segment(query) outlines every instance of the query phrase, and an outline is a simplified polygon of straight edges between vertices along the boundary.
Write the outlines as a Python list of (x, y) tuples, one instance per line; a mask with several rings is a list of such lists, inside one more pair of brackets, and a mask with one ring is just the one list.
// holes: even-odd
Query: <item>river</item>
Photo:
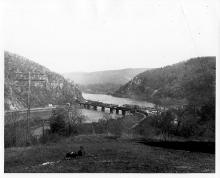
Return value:
[[(109, 104), (115, 104), (121, 106), (125, 104), (133, 105), (137, 105), (141, 107), (152, 107), (155, 106), (151, 103), (144, 101), (136, 100), (128, 98), (123, 98), (115, 97), (110, 95), (100, 94), (94, 94), (82, 93), (82, 96), (87, 100), (97, 101)], [(89, 123), (90, 122), (96, 122), (104, 116), (104, 113), (100, 111), (100, 109), (97, 111), (85, 109), (81, 109), (81, 113), (86, 117), (85, 122)], [(114, 113), (110, 115), (114, 118), (116, 118), (121, 117), (120, 112), (118, 116)], [(107, 108), (106, 111), (108, 113), (110, 112)]]
[(137, 105), (143, 107), (151, 107), (155, 106), (151, 103), (144, 101), (137, 100), (128, 98), (123, 98), (115, 97), (110, 95), (100, 94), (94, 94), (82, 93), (82, 95), (85, 99), (95, 101), (97, 101), (109, 104), (115, 104), (121, 106), (125, 104), (133, 105)]

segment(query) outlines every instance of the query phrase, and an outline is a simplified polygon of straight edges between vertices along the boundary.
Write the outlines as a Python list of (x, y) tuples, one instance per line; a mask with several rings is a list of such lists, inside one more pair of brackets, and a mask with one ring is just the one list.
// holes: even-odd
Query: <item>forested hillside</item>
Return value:
[(147, 138), (151, 136), (153, 132), (149, 132), (149, 128), (153, 128), (155, 135), (162, 135), (162, 138), (166, 140), (171, 137), (180, 137), (194, 140), (208, 140), (215, 141), (215, 100), (216, 68), (216, 64), (215, 57), (198, 57), (200, 58), (195, 58), (179, 63), (173, 65), (144, 72), (138, 75), (115, 93), (116, 96), (131, 97), (140, 99), (150, 101), (156, 104), (156, 109), (159, 106), (165, 106), (166, 110), (161, 110), (162, 112), (153, 116), (148, 117), (147, 120), (141, 123), (138, 133), (140, 133)]
[(64, 77), (72, 80), (80, 86), (81, 90), (87, 93), (102, 93), (106, 94), (113, 93), (117, 90), (123, 85), (125, 84), (135, 76), (140, 73), (148, 69), (144, 68), (125, 68), (127, 69), (113, 70), (102, 71), (92, 72), (79, 72), (67, 73), (63, 74)]
[(83, 99), (80, 91), (77, 86), (72, 82), (67, 81), (64, 77), (58, 74), (51, 71), (45, 67), (25, 58), (9, 52), (4, 52), (5, 66), (5, 70), (4, 93), (4, 98), (5, 110), (14, 109), (20, 109), (26, 107), (27, 95), (27, 89), (28, 83), (24, 81), (17, 81), (17, 79), (26, 78), (28, 76), (23, 74), (28, 72), (35, 73), (40, 73), (44, 75), (40, 76), (36, 76), (32, 75), (32, 79), (36, 78), (45, 80), (45, 82), (32, 82), (31, 87), (31, 107), (37, 107), (44, 106), (50, 104), (64, 104), (67, 102), (72, 102), (74, 98), (79, 100)]
[(86, 93), (99, 94), (110, 94), (110, 95), (112, 94), (122, 86), (122, 84), (121, 84), (105, 83), (103, 84), (95, 84), (83, 85), (79, 85), (81, 91)]
[(216, 66), (215, 57), (198, 57), (179, 63), (161, 68), (154, 69), (146, 71), (140, 74), (135, 77), (130, 81), (115, 92), (114, 96), (129, 97), (136, 98), (149, 101), (158, 102), (163, 104), (178, 103), (185, 104), (192, 103), (199, 106), (203, 105), (205, 103), (214, 101), (215, 97), (215, 78)]
[(94, 84), (103, 84), (107, 83), (118, 84), (124, 84), (130, 80), (136, 75), (148, 69), (144, 68), (139, 68), (135, 69), (129, 68), (127, 69), (115, 70), (99, 71), (95, 72), (91, 72), (85, 73), (87, 72), (80, 72), (66, 73), (62, 75), (68, 79), (74, 80), (77, 84), (85, 85)]

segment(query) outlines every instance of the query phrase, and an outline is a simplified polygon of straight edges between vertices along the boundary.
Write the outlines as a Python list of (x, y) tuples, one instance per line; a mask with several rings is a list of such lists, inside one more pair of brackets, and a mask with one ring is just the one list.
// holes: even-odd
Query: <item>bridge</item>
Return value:
[(97, 111), (99, 106), (100, 109), (101, 107), (101, 111), (104, 112), (105, 112), (106, 107), (107, 108), (109, 108), (111, 114), (112, 113), (113, 113), (115, 109), (115, 113), (118, 114), (119, 114), (119, 111), (121, 111), (122, 115), (125, 116), (127, 112), (133, 113), (137, 112), (141, 112), (146, 115), (148, 115), (147, 112), (141, 111), (140, 111), (137, 109), (132, 108), (128, 107), (125, 107), (112, 104), (108, 104), (100, 102), (87, 100), (88, 101), (82, 102), (78, 102), (79, 105), (82, 106), (87, 109), (92, 109)]

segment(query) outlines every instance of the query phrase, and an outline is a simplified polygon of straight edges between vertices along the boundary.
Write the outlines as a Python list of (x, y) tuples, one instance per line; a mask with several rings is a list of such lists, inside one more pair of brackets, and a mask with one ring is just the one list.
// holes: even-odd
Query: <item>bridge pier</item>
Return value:
[(105, 107), (103, 105), (101, 108), (102, 113), (103, 112), (105, 112)]
[(97, 106), (92, 107), (95, 109), (93, 110), (97, 110)]
[(116, 108), (116, 114), (119, 114), (119, 109)]
[(122, 110), (122, 115), (125, 116), (126, 112), (125, 110)]
[(113, 113), (113, 108), (110, 107), (110, 113)]

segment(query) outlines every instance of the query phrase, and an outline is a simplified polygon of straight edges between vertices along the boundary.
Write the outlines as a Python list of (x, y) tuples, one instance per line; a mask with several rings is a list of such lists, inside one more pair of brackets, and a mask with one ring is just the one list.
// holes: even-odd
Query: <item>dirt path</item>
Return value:
[(146, 115), (142, 113), (138, 112), (138, 114), (142, 115), (142, 118), (129, 129), (133, 129), (139, 125), (142, 121), (146, 119)]

